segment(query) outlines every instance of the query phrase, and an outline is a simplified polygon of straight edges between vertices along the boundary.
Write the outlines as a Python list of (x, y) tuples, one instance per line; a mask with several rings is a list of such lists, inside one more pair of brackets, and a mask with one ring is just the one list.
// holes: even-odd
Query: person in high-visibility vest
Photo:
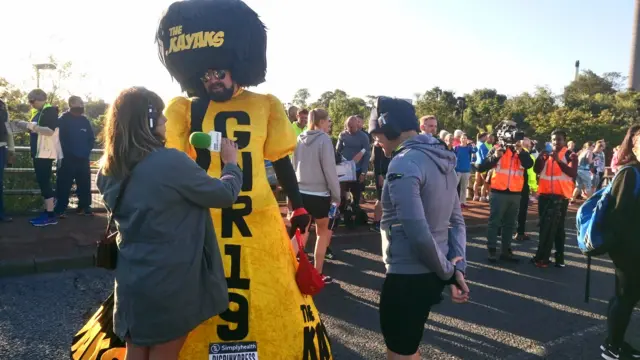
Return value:
[[(529, 153), (523, 150), (520, 140), (514, 145), (507, 145), (501, 141), (490, 150), (487, 157), (478, 167), (478, 171), (483, 172), (493, 169), (490, 179), (491, 193), (490, 202), (490, 212), (488, 226), (488, 243), (489, 261), (494, 262), (498, 261), (497, 248), (498, 231), (502, 228), (501, 237), (502, 249), (500, 260), (511, 262), (520, 262), (514, 257), (511, 247), (511, 243), (520, 206), (521, 193), (525, 183), (524, 172), (533, 166), (534, 162)], [(505, 120), (508, 125), (515, 127), (515, 122)]]
[(555, 267), (564, 267), (564, 248), (566, 236), (564, 226), (568, 205), (573, 193), (578, 167), (578, 156), (565, 146), (566, 136), (565, 131), (555, 130), (551, 136), (552, 152), (543, 151), (536, 160), (534, 170), (540, 177), (538, 186), (539, 200), (538, 204), (540, 221), (540, 232), (539, 245), (535, 256), (531, 261), (538, 267), (549, 267), (551, 250), (555, 243)]

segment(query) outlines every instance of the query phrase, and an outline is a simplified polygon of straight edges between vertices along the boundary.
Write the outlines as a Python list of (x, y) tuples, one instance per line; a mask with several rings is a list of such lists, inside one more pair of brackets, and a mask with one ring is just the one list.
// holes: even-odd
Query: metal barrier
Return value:
[[(3, 194), (10, 195), (40, 195), (40, 189), (5, 189)], [(34, 168), (21, 168), (7, 167), (4, 172), (10, 174), (29, 173), (34, 173)], [(98, 190), (94, 186), (94, 178), (97, 173), (98, 169), (94, 167), (91, 168), (92, 180), (92, 185), (91, 194), (99, 194)], [(24, 146), (16, 146), (15, 151), (17, 154), (28, 153), (30, 152), (30, 147)], [(92, 155), (102, 155), (104, 149), (92, 149)], [(56, 172), (56, 167), (55, 164), (52, 168), (52, 172)]]

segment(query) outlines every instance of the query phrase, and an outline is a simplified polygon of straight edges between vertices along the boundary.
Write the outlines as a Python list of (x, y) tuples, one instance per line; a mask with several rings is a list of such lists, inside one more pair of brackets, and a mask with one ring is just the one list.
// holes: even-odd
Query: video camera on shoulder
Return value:
[(503, 148), (508, 147), (513, 147), (519, 141), (523, 140), (525, 136), (524, 131), (519, 130), (515, 122), (507, 120), (504, 120), (500, 125), (497, 130), (496, 135), (499, 143)]

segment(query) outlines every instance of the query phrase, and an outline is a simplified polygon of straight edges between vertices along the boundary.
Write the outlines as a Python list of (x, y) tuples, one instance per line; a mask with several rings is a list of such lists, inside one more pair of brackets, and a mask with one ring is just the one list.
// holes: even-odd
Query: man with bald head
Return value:
[(428, 134), (433, 136), (437, 136), (438, 121), (435, 115), (428, 115), (421, 117), (419, 121), (420, 123), (420, 127), (422, 134)]
[[(353, 182), (349, 182), (345, 184), (346, 191), (350, 191), (353, 195), (354, 205), (358, 205), (360, 200), (360, 196), (362, 192), (362, 185), (364, 182), (369, 163), (371, 152), (369, 136), (365, 132), (361, 131), (360, 121), (356, 115), (348, 117), (345, 123), (345, 130), (339, 136), (336, 147), (336, 152), (342, 155), (345, 159), (354, 161), (356, 165), (356, 173), (357, 181)], [(341, 206), (345, 205), (344, 198)]]

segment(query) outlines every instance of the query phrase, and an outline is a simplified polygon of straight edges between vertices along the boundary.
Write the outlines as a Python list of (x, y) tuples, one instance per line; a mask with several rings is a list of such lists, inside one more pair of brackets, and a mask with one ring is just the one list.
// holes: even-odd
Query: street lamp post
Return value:
[(632, 32), (631, 63), (629, 77), (629, 82), (628, 86), (629, 88), (637, 91), (640, 90), (640, 0), (635, 0), (634, 20)]
[(456, 110), (460, 115), (461, 126), (459, 130), (463, 130), (464, 124), (464, 113), (466, 106), (465, 98), (463, 97), (457, 97)]
[(42, 63), (40, 64), (34, 64), (34, 67), (36, 70), (37, 88), (40, 88), (40, 70), (54, 70), (56, 69), (56, 65), (51, 63)]

